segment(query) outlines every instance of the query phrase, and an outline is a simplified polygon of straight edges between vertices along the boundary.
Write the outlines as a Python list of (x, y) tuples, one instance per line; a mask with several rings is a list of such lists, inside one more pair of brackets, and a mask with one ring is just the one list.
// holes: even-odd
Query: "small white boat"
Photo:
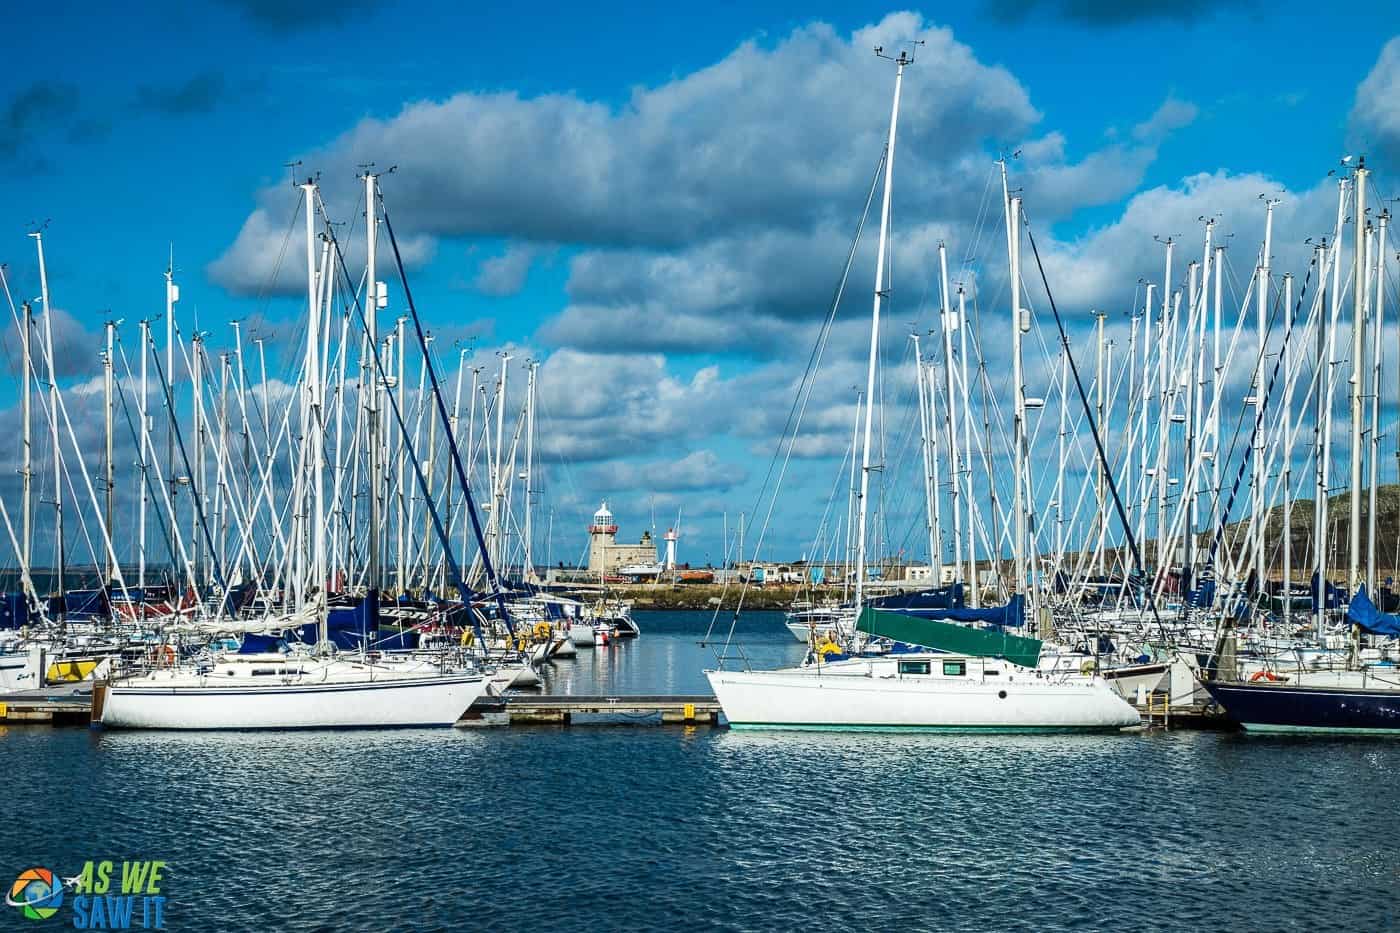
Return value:
[(763, 671), (709, 671), (705, 672), (731, 726), (738, 729), (951, 730), (998, 732), (1112, 730), (1139, 724), (1139, 713), (1098, 677), (1057, 678), (999, 659), (939, 654), (901, 655), (891, 657), (854, 659), (806, 667)]
[(612, 641), (613, 635), (613, 630), (612, 626), (606, 623), (601, 623), (594, 626), (595, 639), (594, 643), (596, 647), (606, 647)]
[(46, 648), (40, 644), (29, 644), (25, 645), (13, 644), (0, 648), (0, 692), (8, 693), (41, 688), (45, 685), (45, 672), (48, 666)]
[(595, 644), (595, 627), (591, 624), (580, 622), (573, 622), (569, 628), (569, 639), (576, 648), (592, 648)]
[(786, 627), (797, 641), (805, 644), (830, 638), (840, 639), (842, 635), (854, 631), (856, 614), (850, 607), (826, 606), (824, 607), (795, 609), (786, 614)]
[(226, 656), (202, 667), (179, 666), (97, 684), (94, 689), (92, 721), (110, 729), (275, 729), (417, 726), (449, 726), (456, 722), (487, 688), (488, 679), (478, 672), (446, 669), (425, 661), (408, 660), (387, 664), (337, 657), (323, 658), (306, 655), (254, 654)]

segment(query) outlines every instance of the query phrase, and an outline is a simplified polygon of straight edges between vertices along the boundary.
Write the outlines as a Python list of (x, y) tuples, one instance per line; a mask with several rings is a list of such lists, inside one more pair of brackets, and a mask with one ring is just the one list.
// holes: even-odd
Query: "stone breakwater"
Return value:
[[(727, 586), (715, 584), (666, 584), (613, 585), (609, 587), (610, 594), (632, 602), (636, 610), (711, 610), (718, 606), (733, 609), (743, 589), (738, 583)], [(743, 596), (743, 608), (747, 610), (786, 610), (800, 597), (818, 603), (831, 599), (841, 599), (841, 587), (800, 587), (793, 585), (750, 586)]]

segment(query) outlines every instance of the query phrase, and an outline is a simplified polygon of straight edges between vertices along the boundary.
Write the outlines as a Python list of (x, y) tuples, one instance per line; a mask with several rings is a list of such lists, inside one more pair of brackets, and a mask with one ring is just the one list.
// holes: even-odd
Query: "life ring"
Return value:
[(1261, 670), (1254, 673), (1250, 678), (1250, 682), (1254, 683), (1262, 681), (1272, 683), (1280, 681), (1279, 677), (1271, 671)]
[(541, 641), (549, 638), (552, 633), (552, 626), (547, 622), (539, 622), (534, 627), (533, 632), (536, 639)]

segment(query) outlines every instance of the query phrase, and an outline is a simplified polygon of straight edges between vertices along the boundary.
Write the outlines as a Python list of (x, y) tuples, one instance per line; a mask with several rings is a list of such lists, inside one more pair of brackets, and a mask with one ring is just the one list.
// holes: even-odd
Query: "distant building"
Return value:
[(620, 544), (616, 539), (618, 527), (605, 501), (594, 515), (589, 528), (590, 541), (588, 567), (590, 573), (613, 574), (624, 567), (643, 565), (657, 566), (657, 547), (649, 531), (644, 531), (638, 544)]

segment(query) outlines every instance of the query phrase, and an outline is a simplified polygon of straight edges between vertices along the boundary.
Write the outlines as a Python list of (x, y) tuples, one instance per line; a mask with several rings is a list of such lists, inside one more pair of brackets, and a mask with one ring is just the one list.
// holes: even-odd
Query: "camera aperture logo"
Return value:
[(166, 879), (167, 863), (160, 861), (132, 861), (88, 860), (76, 876), (64, 877), (49, 868), (37, 867), (22, 870), (8, 890), (4, 903), (29, 920), (40, 921), (52, 919), (67, 905), (72, 928), (83, 930), (165, 930), (165, 898), (161, 887)]

